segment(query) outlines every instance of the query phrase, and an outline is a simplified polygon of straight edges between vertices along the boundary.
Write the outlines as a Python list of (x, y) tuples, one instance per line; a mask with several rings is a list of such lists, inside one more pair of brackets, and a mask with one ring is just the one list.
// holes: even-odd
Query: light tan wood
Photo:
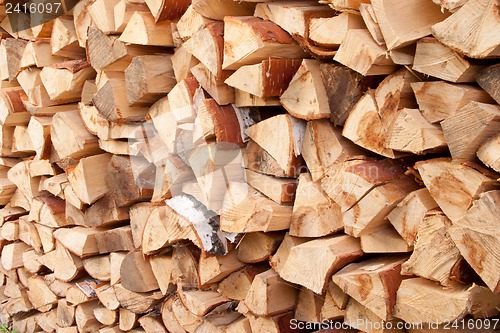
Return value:
[(429, 123), (418, 109), (408, 109), (406, 108), (401, 110), (398, 116), (392, 126), (387, 143), (387, 148), (404, 152), (409, 152), (415, 154), (425, 154), (431, 152), (442, 151), (446, 149), (447, 145), (443, 131), (439, 125)]
[(211, 2), (208, 0), (196, 0), (192, 2), (193, 9), (202, 15), (208, 18), (216, 20), (223, 20), (227, 16), (244, 16), (253, 15), (255, 6), (256, 5), (251, 3), (237, 4), (229, 0), (222, 0), (215, 3)]
[(82, 261), (85, 271), (92, 277), (101, 281), (110, 281), (110, 255), (103, 255), (101, 256), (96, 256), (87, 258)]
[(176, 80), (179, 82), (188, 77), (192, 75), (190, 71), (191, 68), (197, 65), (200, 61), (190, 53), (183, 44), (175, 49), (174, 53), (171, 58), (174, 72)]
[(256, 316), (271, 316), (286, 312), (294, 308), (296, 303), (297, 291), (294, 287), (288, 284), (280, 278), (280, 277), (274, 270), (270, 269), (265, 272), (256, 275), (245, 299), (244, 303)]
[(97, 300), (92, 302), (88, 302), (77, 305), (75, 312), (75, 321), (80, 332), (81, 331), (92, 331), (98, 329), (101, 325), (97, 319), (95, 318), (93, 310), (97, 305)]
[(149, 8), (156, 21), (160, 21), (176, 19), (180, 18), (183, 14), (188, 8), (191, 2), (183, 0), (179, 1), (159, 0), (146, 0), (145, 2)]
[(289, 232), (291, 236), (302, 237), (322, 237), (343, 230), (344, 226), (342, 222), (341, 210), (339, 205), (331, 200), (322, 190), (319, 183), (314, 183), (309, 173), (304, 173), (299, 176), (299, 182), (292, 214), (292, 218)]
[(125, 0), (121, 0), (115, 5), (113, 9), (114, 21), (114, 30), (119, 32), (123, 32), (127, 24), (135, 12), (149, 12), (149, 9), (144, 1), (137, 1), (139, 2)]
[[(360, 16), (349, 12), (345, 12), (331, 17), (310, 18), (308, 29), (309, 38), (316, 44), (331, 48), (335, 48), (342, 44), (348, 31), (352, 29), (362, 29), (366, 27), (365, 24)], [(371, 29), (369, 25), (367, 29)]]
[[(450, 17), (432, 27), (432, 32), (435, 37), (448, 46), (471, 58), (499, 57), (500, 53), (499, 45), (500, 41), (496, 35), (491, 35), (491, 31), (496, 25), (494, 16), (496, 5), (495, 1), (481, 1), (475, 0), (465, 4)], [(470, 39), (463, 36), (464, 31), (471, 31)]]
[(177, 23), (177, 28), (180, 36), (183, 40), (187, 40), (193, 36), (197, 32), (201, 30), (210, 24), (214, 22), (214, 20), (205, 17), (196, 11), (190, 3), (185, 11), (179, 19)]
[(272, 22), (253, 17), (224, 17), (224, 61), (221, 68), (233, 70), (243, 65), (255, 64), (270, 57), (297, 58), (301, 58), (305, 57), (304, 52), (300, 46), (296, 44), (286, 32), (277, 25)]
[(447, 216), (453, 222), (463, 217), (472, 204), (473, 200), (477, 198), (480, 193), (493, 188), (496, 182), (488, 170), (480, 168), (481, 166), (470, 163), (466, 163), (454, 162), (446, 158), (438, 158), (425, 161), (417, 162), (416, 166), (421, 176), (424, 183), (435, 201)]
[(103, 306), (99, 306), (93, 309), (93, 313), (97, 321), (102, 324), (107, 326), (111, 326), (115, 324), (118, 320), (118, 315), (117, 311), (114, 311), (110, 310)]
[(477, 73), (484, 68), (482, 65), (476, 64), (465, 58), (460, 54), (446, 46), (433, 37), (427, 37), (418, 41), (416, 49), (414, 62), (412, 67), (415, 71), (441, 79), (452, 82), (473, 82)]
[(304, 59), (290, 82), (289, 86), (280, 97), (280, 101), (284, 107), (292, 116), (307, 120), (326, 118), (330, 118), (330, 112), (327, 94), (321, 78), (320, 66), (320, 62), (316, 60)]
[(103, 283), (95, 289), (95, 291), (100, 302), (103, 305), (110, 310), (117, 310), (120, 306), (120, 304), (117, 299), (113, 288), (110, 284), (104, 283)]
[(277, 250), (283, 238), (283, 233), (270, 233), (257, 232), (245, 234), (238, 244), (238, 258), (241, 262), (248, 263), (255, 263), (265, 261)]
[(237, 257), (237, 251), (233, 250), (224, 256), (215, 256), (201, 255), (199, 262), (199, 283), (202, 288), (211, 284), (222, 280), (229, 275), (234, 272), (244, 267), (246, 265), (239, 261)]
[(120, 308), (119, 311), (119, 329), (124, 331), (128, 331), (131, 330), (136, 327), (139, 326), (138, 320), (139, 316), (135, 313), (128, 310), (124, 308)]
[(489, 103), (493, 102), (490, 96), (481, 89), (474, 86), (465, 84), (457, 85), (452, 84), (442, 81), (432, 81), (428, 82), (415, 82), (410, 84), (413, 90), (423, 117), (431, 123), (437, 123), (457, 113), (463, 107), (472, 101), (484, 103)]
[(216, 77), (206, 66), (200, 63), (195, 66), (191, 68), (190, 72), (196, 79), (199, 83), (219, 105), (224, 105), (231, 104), (235, 102), (235, 94), (234, 89), (225, 83), (223, 82), (233, 71), (222, 71), (221, 77)]
[(180, 284), (186, 287), (197, 288), (200, 284), (198, 281), (199, 271), (198, 266), (199, 256), (197, 250), (192, 247), (188, 246), (182, 246), (175, 248), (172, 254), (172, 263), (171, 278), (172, 283), (178, 285)]
[(17, 75), (21, 58), (27, 43), (27, 42), (21, 39), (6, 38), (8, 39), (2, 39), (0, 46), (0, 59), (2, 59), (2, 64), (0, 67), (0, 79), (5, 80), (13, 81)]
[(60, 299), (58, 302), (56, 317), (57, 319), (57, 325), (60, 327), (66, 328), (71, 326), (74, 324), (75, 314), (75, 307), (71, 305), (68, 305), (66, 301), (64, 299)]
[(192, 290), (188, 289), (184, 290), (181, 285), (178, 285), (178, 295), (181, 301), (188, 310), (195, 315), (199, 317), (202, 317), (218, 306), (228, 302), (229, 300), (217, 292), (213, 291), (205, 291), (193, 289)]
[(187, 309), (179, 298), (176, 298), (172, 304), (172, 308), (173, 316), (176, 322), (178, 322), (180, 327), (182, 327), (185, 331), (190, 332), (194, 332), (202, 323), (202, 319), (196, 316)]
[[(158, 284), (153, 272), (151, 265), (148, 260), (144, 259), (141, 252), (135, 251), (126, 255), (122, 262), (120, 270), (121, 282), (122, 286), (130, 291), (139, 292), (146, 292), (158, 289)], [(130, 272), (136, 272), (139, 274), (130, 274)]]
[(73, 19), (60, 18), (56, 18), (53, 23), (52, 32), (50, 39), (51, 52), (53, 56), (65, 57), (75, 59), (83, 58), (85, 55), (85, 51), (80, 45), (78, 39)]
[[(390, 50), (407, 45), (417, 40), (430, 34), (433, 25), (446, 19), (448, 15), (441, 11), (440, 7), (431, 2), (423, 1), (415, 1), (402, 5), (396, 1), (388, 0), (376, 0), (371, 2), (373, 9), (375, 15), (388, 49)], [(401, 17), (407, 17), (408, 19), (402, 21)]]
[(500, 118), (500, 107), (497, 105), (486, 104), (477, 102), (471, 102), (460, 109), (458, 112), (441, 122), (445, 138), (450, 150), (452, 158), (476, 161), (476, 153), (482, 143), (494, 135), (499, 132), (500, 126), (498, 123)]
[(187, 51), (194, 55), (200, 62), (204, 64), (211, 73), (218, 78), (222, 77), (223, 73), (222, 71), (224, 48), (224, 41), (223, 37), (224, 31), (224, 24), (221, 22), (216, 22), (211, 24), (210, 24), (205, 28), (193, 34), (193, 36), (183, 44)]
[(325, 301), (324, 297), (315, 294), (311, 291), (303, 287), (299, 292), (297, 298), (297, 302), (294, 319), (295, 318), (302, 321), (315, 322), (321, 322), (321, 311)]
[(498, 88), (498, 74), (500, 66), (496, 65), (492, 65), (487, 67), (481, 71), (476, 75), (476, 80), (479, 85), (498, 103), (500, 100), (500, 91)]
[(172, 35), (171, 25), (169, 21), (160, 22), (156, 22), (153, 16), (148, 12), (135, 12), (131, 17), (119, 39), (122, 42), (126, 43), (153, 46), (174, 46)]
[[(495, 294), (499, 294), (499, 283), (498, 279), (493, 272), (499, 264), (498, 260), (487, 251), (499, 241), (495, 234), (483, 233), (492, 224), (496, 225), (499, 221), (494, 217), (498, 208), (495, 203), (498, 199), (499, 191), (491, 191), (482, 194), (473, 204), (464, 217), (455, 222), (448, 231), (451, 238), (460, 251), (460, 252), (472, 267), (481, 277), (486, 284)], [(477, 242), (477, 246), (473, 248), (470, 247), (469, 241)], [(484, 225), (486, 221), (489, 221), (488, 226)], [(490, 216), (494, 219), (489, 220)]]
[(171, 62), (170, 55), (148, 55), (146, 56), (138, 56), (134, 58), (129, 66), (125, 71), (125, 78), (127, 90), (127, 96), (129, 105), (137, 105), (153, 103), (167, 94), (176, 83)]
[[(363, 253), (358, 240), (353, 237), (346, 235), (336, 235), (318, 239), (295, 245), (282, 245), (271, 261), (272, 266), (284, 280), (301, 285), (311, 290), (316, 293), (322, 293), (326, 288), (328, 281), (332, 274), (347, 264), (361, 257)], [(288, 246), (288, 253), (280, 254), (280, 250), (282, 246), (286, 249)], [(315, 271), (314, 276), (307, 272)]]
[(279, 98), (275, 97), (260, 97), (238, 89), (235, 89), (235, 105), (238, 107), (245, 107), (268, 106), (277, 106), (281, 105)]
[(57, 303), (57, 298), (55, 294), (49, 289), (42, 276), (34, 275), (28, 279), (28, 289), (27, 293), (29, 300), (35, 309), (39, 310), (40, 312), (44, 312), (48, 311), (54, 307)]
[(367, 29), (354, 29), (349, 31), (334, 57), (335, 60), (363, 75), (374, 75), (389, 74), (393, 72), (396, 68), (393, 61), (388, 57), (386, 57), (386, 48), (376, 43)]
[(122, 307), (130, 311), (138, 314), (145, 313), (149, 311), (157, 304), (161, 301), (162, 297), (161, 292), (158, 291), (145, 293), (138, 293), (130, 291), (126, 289), (120, 284), (113, 285), (116, 295), (116, 296)]
[(378, 230), (366, 235), (360, 237), (362, 251), (366, 253), (404, 253), (413, 251), (413, 246), (409, 246), (406, 241), (402, 237), (396, 230), (393, 226), (389, 226)]
[(479, 148), (477, 152), (478, 158), (487, 166), (500, 173), (500, 155), (498, 154), (500, 143), (500, 136), (498, 134), (486, 140)]
[(262, 174), (248, 169), (246, 171), (246, 180), (248, 184), (258, 190), (263, 194), (274, 201), (279, 204), (293, 203), (295, 197), (295, 193), (297, 186), (297, 180), (293, 179), (285, 178), (279, 178)]
[[(355, 299), (351, 298), (345, 310), (344, 320), (353, 323), (352, 326), (356, 329), (365, 331), (370, 333), (385, 332), (393, 332), (404, 333), (404, 329), (397, 329), (397, 324), (402, 325), (403, 323), (397, 319), (384, 323), (384, 321), (374, 313), (367, 308), (356, 301)], [(383, 325), (392, 325), (392, 329), (387, 328), (383, 328), (382, 329)]]

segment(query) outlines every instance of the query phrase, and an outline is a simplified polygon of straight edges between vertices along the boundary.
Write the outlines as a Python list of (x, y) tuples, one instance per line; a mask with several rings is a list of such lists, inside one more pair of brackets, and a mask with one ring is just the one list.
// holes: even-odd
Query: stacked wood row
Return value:
[[(0, 122), (1, 126), (0, 177), (0, 306), (4, 319), (18, 332), (175, 332), (309, 332), (322, 329), (305, 323), (344, 323), (351, 326), (334, 332), (433, 332), (453, 327), (453, 332), (491, 332), (499, 328), (500, 296), (500, 63), (500, 13), (496, 0), (323, 0), (277, 1), (255, 0), (83, 0), (63, 15), (37, 26), (29, 14), (6, 15), (6, 3), (0, 11)], [(400, 324), (423, 323), (413, 327)]]

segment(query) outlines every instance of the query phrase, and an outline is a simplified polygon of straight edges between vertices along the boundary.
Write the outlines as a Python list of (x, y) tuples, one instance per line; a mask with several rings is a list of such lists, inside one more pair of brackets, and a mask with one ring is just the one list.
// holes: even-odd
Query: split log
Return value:
[(322, 190), (319, 183), (314, 183), (309, 173), (304, 173), (299, 176), (299, 180), (295, 202), (293, 208), (289, 234), (292, 236), (301, 237), (321, 237), (343, 230), (344, 226), (342, 220), (340, 206), (331, 200)]
[(248, 293), (253, 280), (256, 275), (265, 271), (268, 269), (267, 265), (247, 265), (241, 270), (232, 273), (220, 282), (217, 291), (229, 299), (243, 301)]
[(97, 305), (97, 300), (92, 302), (88, 302), (77, 305), (75, 312), (75, 321), (80, 332), (87, 331), (94, 331), (100, 327), (101, 325), (94, 315), (94, 309)]
[(159, 288), (158, 284), (149, 261), (144, 258), (141, 252), (135, 251), (126, 255), (123, 260), (120, 269), (121, 282), (122, 286), (128, 290), (135, 292), (147, 292), (155, 290)]
[(279, 98), (275, 97), (260, 97), (238, 89), (235, 89), (235, 105), (238, 107), (244, 107), (267, 106), (277, 106), (281, 105)]
[(366, 235), (360, 236), (361, 247), (364, 253), (404, 253), (413, 251), (413, 246), (409, 246), (407, 243), (396, 230), (393, 226), (389, 226), (378, 230)]
[(238, 244), (238, 260), (245, 263), (255, 263), (265, 261), (274, 253), (279, 246), (283, 238), (283, 234), (279, 233), (271, 233), (255, 232), (251, 233), (245, 234)]
[(204, 64), (200, 63), (195, 66), (191, 67), (190, 71), (199, 83), (201, 87), (207, 91), (210, 96), (220, 105), (224, 105), (231, 104), (235, 102), (235, 92), (233, 88), (226, 84), (224, 80), (231, 75), (232, 71), (222, 71), (221, 77), (216, 77)]
[(194, 35), (183, 44), (187, 51), (194, 55), (216, 78), (221, 78), (223, 74), (222, 68), (223, 64), (224, 46), (224, 24), (221, 22), (216, 22), (211, 24), (210, 24), (205, 28), (193, 34)]
[(387, 217), (390, 222), (407, 243), (409, 246), (413, 246), (417, 237), (418, 229), (427, 213), (432, 210), (439, 207), (432, 197), (427, 189), (423, 188), (410, 193), (389, 213)]
[(383, 320), (388, 320), (392, 319), (392, 310), (396, 300), (396, 293), (403, 278), (401, 275), (401, 266), (408, 256), (399, 254), (382, 256), (359, 263), (350, 264), (332, 276), (333, 282), (339, 286), (343, 291), (375, 314)]
[[(375, 0), (372, 3), (374, 13), (376, 17), (388, 49), (390, 50), (407, 45), (421, 38), (431, 34), (431, 27), (435, 24), (440, 22), (446, 19), (448, 15), (442, 12), (439, 6), (433, 3), (423, 0), (413, 1), (402, 6), (395, 1), (389, 0)], [(402, 17), (408, 17), (408, 20), (401, 20)]]
[(146, 0), (145, 2), (149, 8), (152, 14), (155, 18), (156, 22), (160, 21), (177, 19), (181, 17), (183, 13), (187, 10), (191, 2), (186, 0), (180, 1), (158, 0)]
[[(287, 115), (279, 115), (260, 122), (252, 126), (246, 130), (246, 134), (254, 141), (271, 155), (275, 159), (282, 169), (289, 170), (294, 163), (294, 159), (301, 153), (301, 145), (303, 138), (306, 124), (302, 121)], [(279, 148), (273, 142), (283, 142), (283, 146)]]
[(91, 3), (88, 9), (93, 25), (106, 34), (110, 34), (117, 33), (115, 30), (114, 7), (121, 1), (119, 0), (106, 1), (102, 0), (96, 0)]
[(349, 12), (344, 12), (332, 17), (320, 17), (318, 18), (314, 17), (309, 20), (308, 32), (310, 40), (316, 44), (324, 47), (333, 48), (338, 48), (338, 46), (342, 44), (348, 31), (352, 29), (362, 29), (366, 27), (365, 24), (360, 16)]
[(423, 117), (430, 123), (437, 123), (455, 114), (463, 107), (472, 101), (484, 103), (489, 103), (493, 102), (489, 95), (483, 90), (471, 85), (455, 85), (442, 81), (433, 81), (429, 82), (415, 82), (410, 84), (413, 90)]
[(93, 278), (102, 281), (110, 281), (111, 274), (110, 271), (110, 255), (104, 255), (100, 256), (96, 256), (87, 258), (81, 261), (86, 272)]
[(500, 103), (500, 91), (498, 87), (498, 78), (500, 66), (496, 65), (492, 65), (479, 72), (476, 76), (476, 80), (479, 85), (498, 103)]
[[(281, 245), (276, 255), (272, 257), (271, 264), (281, 278), (287, 281), (301, 285), (311, 290), (316, 293), (321, 293), (326, 289), (327, 283), (331, 275), (347, 264), (360, 258), (363, 254), (358, 240), (353, 237), (346, 235), (338, 235), (314, 240), (293, 246), (285, 253), (280, 253), (281, 246), (286, 248), (290, 245)], [(313, 276), (309, 273), (314, 271)]]
[(157, 46), (168, 47), (175, 46), (172, 33), (171, 25), (170, 21), (155, 22), (154, 18), (150, 12), (142, 12), (136, 11), (130, 18), (123, 32), (119, 38), (120, 41), (124, 43), (135, 44), (150, 46)]
[(73, 59), (77, 59), (81, 58), (85, 56), (85, 51), (80, 45), (77, 36), (74, 21), (71, 19), (66, 19), (62, 17), (54, 19), (50, 40), (51, 54), (54, 56), (64, 57)]
[[(350, 322), (355, 329), (366, 331), (368, 333), (384, 333), (388, 332), (403, 333), (406, 331), (403, 329), (397, 329), (397, 324), (402, 325), (401, 321), (397, 319), (392, 321), (387, 322), (383, 320), (374, 313), (367, 308), (356, 301), (355, 299), (351, 298), (349, 302), (345, 311), (345, 315), (344, 319), (346, 322)], [(386, 326), (392, 328), (383, 328)]]
[(337, 126), (343, 125), (351, 110), (368, 88), (376, 88), (381, 79), (375, 76), (370, 76), (366, 77), (347, 67), (336, 64), (322, 63), (320, 66), (321, 74), (328, 98), (329, 104), (329, 108), (331, 112), (331, 121)]
[(27, 42), (21, 39), (7, 38), (1, 40), (0, 47), (0, 59), (2, 59), (2, 64), (0, 67), (0, 80), (6, 80), (13, 81), (17, 75), (21, 58), (26, 47)]
[(189, 290), (190, 289), (184, 290), (182, 285), (178, 285), (177, 291), (179, 298), (184, 305), (190, 312), (199, 317), (203, 317), (218, 306), (219, 306), (230, 301), (216, 291), (204, 291), (195, 289)]
[(121, 0), (113, 7), (114, 25), (114, 30), (118, 32), (123, 32), (126, 26), (135, 12), (149, 12), (149, 8), (147, 6), (144, 1), (135, 3), (131, 1), (125, 0)]
[(477, 154), (478, 158), (487, 166), (500, 173), (500, 157), (499, 153), (500, 143), (500, 135), (497, 134), (491, 138), (485, 141), (478, 149)]
[(244, 267), (246, 265), (239, 261), (237, 257), (237, 251), (234, 250), (223, 256), (214, 256), (202, 254), (199, 261), (199, 279), (200, 287), (202, 288), (206, 287), (215, 282), (219, 282), (228, 276), (232, 273)]
[(329, 107), (329, 103), (326, 90), (321, 78), (320, 65), (320, 61), (314, 60), (304, 59), (289, 84), (287, 88), (280, 97), (280, 101), (289, 114), (295, 117), (307, 120), (326, 118), (330, 118), (331, 113)]
[(492, 189), (496, 186), (496, 179), (489, 177), (494, 176), (489, 171), (471, 163), (466, 163), (454, 162), (449, 159), (443, 158), (438, 158), (419, 162), (415, 165), (419, 172), (425, 185), (433, 198), (447, 216), (453, 222), (463, 217), (471, 205), (474, 199), (477, 199), (480, 193)]
[(444, 215), (435, 214), (426, 217), (419, 226), (414, 250), (408, 261), (403, 264), (401, 273), (405, 275), (416, 275), (430, 280), (439, 282), (442, 286), (449, 286), (454, 284), (452, 275), (452, 271), (461, 258), (460, 253), (450, 237), (447, 231), (451, 225), (451, 221)]
[(342, 43), (334, 57), (334, 60), (365, 76), (370, 75), (379, 75), (392, 73), (396, 68), (394, 63), (386, 54), (387, 49), (377, 44), (371, 36), (370, 32), (366, 29), (354, 29), (348, 31), (343, 43)]
[(323, 307), (325, 300), (323, 296), (317, 295), (311, 291), (306, 288), (302, 288), (299, 293), (297, 297), (297, 303), (294, 316), (297, 320), (308, 322), (321, 322), (321, 311)]
[(359, 10), (362, 20), (372, 36), (375, 41), (380, 45), (385, 45), (385, 41), (380, 27), (377, 18), (373, 9), (373, 5), (370, 3), (361, 3), (359, 6)]
[[(498, 23), (495, 18), (496, 5), (495, 1), (488, 1), (474, 0), (465, 4), (450, 17), (432, 27), (432, 32), (435, 37), (443, 43), (453, 49), (469, 57), (474, 58), (497, 57), (500, 55), (500, 38), (496, 35), (491, 35), (491, 32), (498, 27)], [(465, 37), (467, 31), (472, 33), (470, 33)]]
[(168, 293), (173, 289), (172, 278), (173, 266), (174, 262), (171, 254), (163, 254), (161, 255), (150, 256), (149, 261), (153, 274), (156, 279), (159, 288), (164, 295)]
[(34, 275), (28, 279), (28, 288), (27, 295), (31, 304), (32, 304), (35, 309), (41, 312), (46, 312), (52, 309), (56, 305), (58, 301), (56, 296), (49, 288), (44, 280), (42, 276)]
[(163, 297), (160, 291), (156, 291), (147, 293), (138, 293), (130, 291), (126, 289), (120, 284), (117, 284), (113, 287), (115, 291), (116, 296), (122, 307), (134, 313), (139, 314), (146, 313), (149, 311), (162, 300)]
[(106, 181), (106, 175), (112, 155), (110, 154), (101, 154), (84, 158), (83, 157), (73, 169), (68, 170), (68, 180), (79, 199), (86, 204), (91, 204), (93, 203), (105, 195), (109, 190)]
[[(467, 212), (464, 217), (455, 222), (452, 227), (448, 229), (449, 235), (464, 257), (474, 270), (478, 273), (489, 288), (497, 295), (500, 291), (500, 283), (498, 277), (494, 274), (495, 270), (500, 264), (498, 260), (493, 254), (490, 249), (494, 248), (498, 242), (498, 238), (496, 234), (489, 231), (494, 229), (499, 220), (494, 217), (498, 215), (498, 208), (496, 204), (498, 201), (499, 191), (491, 191), (483, 194), (474, 202), (472, 207)], [(471, 248), (470, 243), (474, 242), (475, 246)]]
[[(234, 70), (244, 65), (249, 65), (258, 63), (270, 57), (287, 58), (305, 58), (304, 52), (300, 46), (296, 44), (293, 40), (284, 30), (274, 23), (254, 17), (224, 17), (224, 60), (222, 66), (223, 69)], [(240, 43), (243, 37), (248, 42)]]
[(280, 205), (269, 199), (245, 183), (230, 183), (228, 191), (224, 199), (221, 212), (220, 225), (221, 230), (227, 232), (237, 232), (235, 233), (261, 231), (265, 232), (289, 229), (290, 225), (292, 210), (291, 206)]
[(99, 306), (95, 308), (94, 307), (93, 313), (96, 320), (103, 325), (108, 326), (113, 326), (118, 320), (118, 315), (117, 311), (114, 311), (110, 310), (103, 306)]
[(408, 109), (406, 108), (401, 110), (398, 116), (395, 120), (389, 133), (389, 137), (387, 141), (386, 147), (394, 150), (416, 154), (425, 154), (431, 152), (436, 152), (446, 150), (447, 144), (443, 131), (439, 125), (429, 123), (418, 109)]
[(293, 203), (295, 198), (295, 194), (297, 187), (297, 179), (279, 178), (258, 173), (251, 170), (246, 170), (246, 182), (250, 185), (275, 202), (279, 204)]
[(266, 317), (284, 313), (295, 308), (296, 303), (297, 291), (293, 286), (288, 284), (280, 278), (280, 277), (274, 270), (270, 269), (255, 276), (247, 295), (243, 302), (254, 315)]
[(476, 102), (470, 102), (456, 113), (441, 122), (445, 138), (450, 150), (452, 157), (456, 159), (475, 160), (477, 152), (481, 144), (494, 135), (500, 130), (500, 107), (497, 105), (493, 105)]
[(124, 331), (128, 331), (133, 329), (139, 325), (138, 321), (139, 315), (124, 308), (120, 308), (119, 311), (119, 329)]
[(23, 267), (23, 253), (29, 250), (31, 248), (23, 242), (15, 242), (2, 247), (1, 261), (2, 267), (7, 270), (10, 270), (18, 268)]
[(168, 93), (176, 83), (172, 67), (171, 60), (169, 55), (148, 55), (146, 56), (138, 56), (133, 59), (131, 63), (125, 71), (125, 81), (127, 92), (128, 103), (132, 106), (153, 103)]
[(266, 97), (281, 96), (289, 85), (293, 77), (299, 68), (301, 61), (297, 59), (267, 59), (258, 64), (252, 65), (242, 66), (226, 79), (225, 83), (238, 89), (260, 97)]
[(466, 59), (460, 54), (449, 48), (433, 37), (426, 37), (418, 41), (415, 54), (413, 69), (421, 73), (452, 82), (474, 82), (476, 75), (484, 66), (472, 62)]
[[(407, 322), (432, 323), (440, 324), (462, 319), (466, 315), (479, 309), (484, 312), (480, 315), (488, 317), (487, 313), (492, 311), (491, 307), (494, 307), (498, 300), (491, 302), (492, 292), (476, 285), (471, 287), (458, 285), (446, 289), (433, 282), (420, 278), (413, 278), (403, 280), (397, 293), (396, 304), (394, 308), (394, 315), (399, 318)], [(441, 302), (435, 302), (437, 298)], [(428, 303), (432, 299), (434, 302)]]
[(255, 4), (250, 3), (246, 3), (242, 4), (236, 3), (230, 0), (220, 0), (217, 4), (213, 3), (208, 0), (193, 0), (192, 3), (193, 9), (203, 16), (211, 19), (216, 20), (222, 21), (226, 16), (244, 16), (253, 15), (255, 7)]
[(183, 44), (181, 46), (177, 47), (174, 52), (171, 59), (176, 80), (179, 82), (183, 80), (192, 75), (190, 71), (191, 68), (197, 65), (200, 61), (189, 52)]

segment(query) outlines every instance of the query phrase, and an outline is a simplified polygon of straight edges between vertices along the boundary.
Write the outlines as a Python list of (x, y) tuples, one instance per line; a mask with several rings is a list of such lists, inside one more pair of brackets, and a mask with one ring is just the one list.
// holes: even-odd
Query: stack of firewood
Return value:
[(0, 308), (5, 319), (19, 332), (161, 332), (184, 333), (297, 332), (344, 326), (331, 332), (492, 332), (500, 327), (500, 105), (500, 8), (496, 0), (312, 0), (290, 1), (248, 0), (82, 0), (64, 14), (38, 25), (40, 13), (17, 12), (10, 1), (0, 1), (0, 48), (0, 247), (1, 251)]

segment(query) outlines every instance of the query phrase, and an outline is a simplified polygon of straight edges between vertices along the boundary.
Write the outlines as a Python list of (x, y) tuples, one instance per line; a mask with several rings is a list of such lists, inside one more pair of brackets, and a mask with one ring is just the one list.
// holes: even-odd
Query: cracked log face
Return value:
[(455, 321), (467, 324), (466, 331), (495, 332), (494, 321), (500, 314), (498, 207), (500, 182), (499, 7), (495, 0), (306, 0), (302, 1), (164, 0), (84, 0), (63, 2), (64, 15), (53, 14), (55, 2), (27, 3), (0, 2), (0, 313), (16, 332), (59, 332), (288, 333), (314, 323), (345, 323), (352, 327), (341, 332), (381, 333), (386, 326), (422, 325), (415, 332), (443, 331)]

